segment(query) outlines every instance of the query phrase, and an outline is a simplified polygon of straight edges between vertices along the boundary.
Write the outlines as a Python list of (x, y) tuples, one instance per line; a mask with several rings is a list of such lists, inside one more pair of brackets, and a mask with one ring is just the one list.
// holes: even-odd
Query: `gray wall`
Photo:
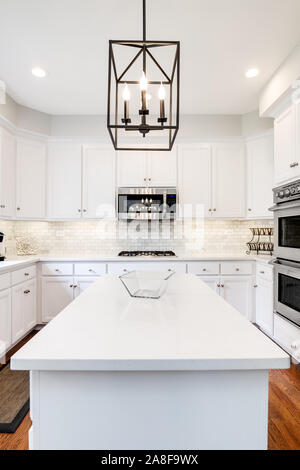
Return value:
[[(23, 106), (18, 104), (7, 94), (6, 105), (0, 105), (0, 114), (20, 129), (56, 137), (86, 137), (103, 139), (109, 141), (106, 125), (106, 116), (102, 115), (49, 115)], [(178, 136), (179, 139), (202, 139), (232, 137), (249, 136), (262, 133), (273, 128), (273, 119), (260, 119), (257, 111), (243, 115), (181, 115), (180, 120), (180, 128)]]

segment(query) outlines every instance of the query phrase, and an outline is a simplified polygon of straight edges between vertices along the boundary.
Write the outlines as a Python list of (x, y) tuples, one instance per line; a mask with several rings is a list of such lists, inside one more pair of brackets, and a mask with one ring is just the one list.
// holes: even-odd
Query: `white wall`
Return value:
[(293, 82), (300, 77), (300, 44), (299, 44), (277, 70), (273, 76), (261, 92), (259, 104), (259, 110), (260, 116), (271, 116), (271, 109), (279, 100), (279, 99), (289, 91)]
[(253, 112), (249, 113), (242, 116), (242, 134), (244, 137), (248, 137), (257, 135), (262, 134), (271, 130), (273, 130), (274, 126), (274, 118), (260, 118), (258, 110)]

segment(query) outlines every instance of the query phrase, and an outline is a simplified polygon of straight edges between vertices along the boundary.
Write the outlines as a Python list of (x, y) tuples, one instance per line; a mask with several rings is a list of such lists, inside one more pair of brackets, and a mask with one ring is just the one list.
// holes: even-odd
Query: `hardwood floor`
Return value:
[[(293, 364), (289, 370), (279, 370), (271, 371), (269, 377), (269, 450), (300, 450), (300, 366), (294, 366)], [(28, 449), (28, 431), (31, 425), (31, 421), (28, 413), (19, 427), (14, 434), (0, 434), (0, 450), (24, 450)], [(36, 333), (31, 333), (10, 355), (12, 354)]]

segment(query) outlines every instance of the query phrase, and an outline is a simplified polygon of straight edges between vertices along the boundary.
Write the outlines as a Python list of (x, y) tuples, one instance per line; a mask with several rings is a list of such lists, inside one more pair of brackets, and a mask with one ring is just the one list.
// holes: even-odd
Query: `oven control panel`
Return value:
[(274, 196), (274, 202), (275, 204), (279, 204), (281, 203), (295, 200), (300, 199), (300, 180), (295, 182), (287, 184), (283, 186), (276, 188), (273, 190)]

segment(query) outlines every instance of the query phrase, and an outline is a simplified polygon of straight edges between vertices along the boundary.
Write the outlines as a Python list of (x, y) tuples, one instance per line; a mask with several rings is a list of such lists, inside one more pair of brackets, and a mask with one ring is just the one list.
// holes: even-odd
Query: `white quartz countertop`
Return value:
[(140, 299), (131, 298), (116, 274), (103, 276), (76, 299), (11, 358), (12, 369), (37, 370), (202, 370), (264, 369), (289, 368), (289, 356), (198, 278), (190, 274), (176, 274), (169, 280), (168, 289), (160, 300)]

